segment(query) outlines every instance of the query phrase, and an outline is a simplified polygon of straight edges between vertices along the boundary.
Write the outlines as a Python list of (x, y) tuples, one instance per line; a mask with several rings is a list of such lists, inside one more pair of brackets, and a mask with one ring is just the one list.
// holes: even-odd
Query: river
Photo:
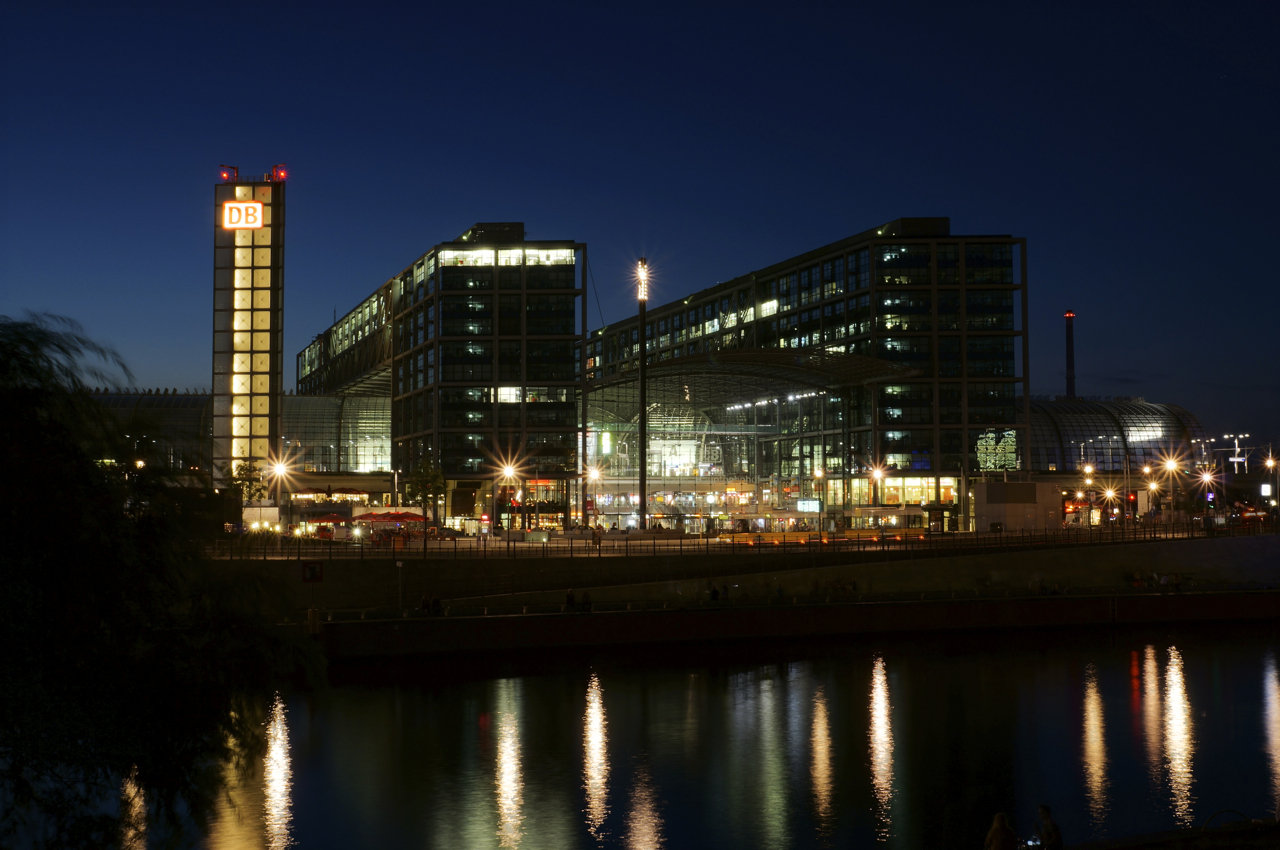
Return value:
[(1275, 625), (1246, 625), (1140, 630), (1056, 630), (684, 648), (675, 646), (569, 656), (336, 671), (326, 692), (283, 695), (271, 719), (267, 754), (252, 774), (236, 778), (205, 845), (213, 850), (297, 847), (528, 848), (634, 848), (979, 847), (996, 811), (1008, 812), (1020, 837), (1032, 836), (1037, 804), (1049, 803), (1069, 843), (1198, 825), (1223, 808), (1272, 817), (1280, 797), (1280, 639)]

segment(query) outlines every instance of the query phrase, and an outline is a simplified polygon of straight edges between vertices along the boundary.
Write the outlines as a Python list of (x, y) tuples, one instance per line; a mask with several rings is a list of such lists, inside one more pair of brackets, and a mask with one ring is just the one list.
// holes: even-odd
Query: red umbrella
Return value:
[(372, 512), (368, 512), (351, 518), (356, 521), (385, 521), (384, 518), (386, 514)]
[(324, 524), (345, 523), (350, 521), (349, 518), (337, 515), (332, 513), (309, 521), (315, 524)]

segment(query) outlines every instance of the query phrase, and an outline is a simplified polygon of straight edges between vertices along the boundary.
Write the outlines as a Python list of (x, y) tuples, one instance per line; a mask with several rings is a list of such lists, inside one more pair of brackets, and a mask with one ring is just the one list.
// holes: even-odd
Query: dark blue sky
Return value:
[(332, 320), (432, 245), (482, 220), (524, 220), (532, 237), (587, 241), (605, 322), (633, 310), (628, 280), (635, 257), (649, 256), (658, 303), (901, 216), (949, 215), (956, 233), (1011, 233), (1029, 238), (1033, 393), (1063, 392), (1062, 311), (1075, 309), (1080, 394), (1136, 394), (1189, 407), (1212, 430), (1280, 434), (1280, 404), (1275, 367), (1277, 57), (1275, 4), (862, 4), (422, 5), (413, 10), (377, 4), (29, 4), (0, 12), (4, 43), (3, 314), (43, 309), (70, 316), (125, 355), (143, 386), (207, 387), (210, 383), (212, 186), (220, 162), (258, 173), (284, 161), (290, 170), (286, 297), (286, 386), (293, 386), (293, 355)]

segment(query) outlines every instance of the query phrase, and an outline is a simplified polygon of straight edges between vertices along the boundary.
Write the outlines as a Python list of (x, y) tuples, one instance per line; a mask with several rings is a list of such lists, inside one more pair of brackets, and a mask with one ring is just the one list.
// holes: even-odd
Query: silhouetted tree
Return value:
[(42, 315), (19, 321), (0, 315), (0, 456), (10, 477), (0, 514), (7, 535), (0, 564), (0, 693), (0, 845), (107, 847), (119, 843), (122, 828), (117, 804), (126, 785), (145, 802), (148, 847), (190, 843), (190, 830), (203, 827), (219, 788), (226, 760), (251, 756), (261, 745), (262, 721), (274, 690), (302, 667), (316, 669), (310, 644), (277, 628), (285, 590), (265, 572), (203, 559), (195, 518), (160, 463), (150, 463), (124, 438), (114, 420), (86, 391), (84, 377), (103, 378), (102, 369), (129, 373), (115, 353), (91, 341), (70, 321)]

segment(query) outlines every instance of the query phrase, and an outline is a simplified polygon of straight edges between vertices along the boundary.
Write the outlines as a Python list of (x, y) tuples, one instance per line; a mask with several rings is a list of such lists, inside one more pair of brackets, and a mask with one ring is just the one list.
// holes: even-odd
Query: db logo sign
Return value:
[(263, 227), (263, 204), (259, 202), (225, 202), (223, 209), (223, 229), (258, 229)]

